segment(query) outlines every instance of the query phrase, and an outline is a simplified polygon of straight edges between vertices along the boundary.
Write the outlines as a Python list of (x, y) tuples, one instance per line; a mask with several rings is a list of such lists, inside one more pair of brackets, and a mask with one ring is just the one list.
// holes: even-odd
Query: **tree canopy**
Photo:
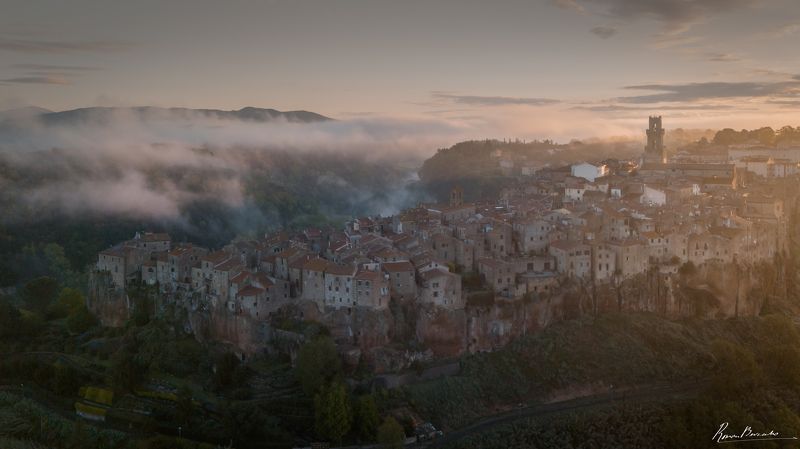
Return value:
[(330, 337), (322, 336), (302, 346), (298, 355), (295, 369), (295, 373), (304, 391), (309, 397), (313, 397), (323, 386), (339, 378), (341, 374), (341, 361), (333, 341)]

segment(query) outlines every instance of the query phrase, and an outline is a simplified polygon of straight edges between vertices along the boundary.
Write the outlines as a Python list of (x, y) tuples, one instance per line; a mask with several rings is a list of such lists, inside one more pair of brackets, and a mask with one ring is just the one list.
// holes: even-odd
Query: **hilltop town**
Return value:
[(105, 325), (120, 326), (143, 305), (136, 298), (150, 297), (159, 313), (170, 304), (185, 312), (185, 328), (201, 339), (229, 343), (242, 356), (285, 349), (303, 340), (297, 326), (313, 320), (329, 329), (344, 357), (354, 365), (365, 361), (377, 371), (406, 367), (413, 361), (500, 348), (518, 336), (544, 328), (556, 320), (606, 310), (648, 310), (668, 316), (721, 317), (758, 314), (767, 299), (765, 276), (780, 276), (792, 244), (791, 224), (797, 207), (800, 147), (789, 144), (769, 149), (755, 142), (667, 154), (661, 117), (650, 117), (645, 148), (639, 159), (579, 161), (567, 166), (540, 166), (497, 150), (491, 155), (499, 170), (517, 181), (495, 198), (466, 201), (463, 187), (454, 185), (446, 203), (422, 204), (388, 217), (361, 217), (348, 221), (342, 229), (314, 228), (273, 233), (256, 240), (237, 240), (217, 250), (172, 240), (168, 234), (143, 232), (100, 253), (90, 283), (89, 306)]

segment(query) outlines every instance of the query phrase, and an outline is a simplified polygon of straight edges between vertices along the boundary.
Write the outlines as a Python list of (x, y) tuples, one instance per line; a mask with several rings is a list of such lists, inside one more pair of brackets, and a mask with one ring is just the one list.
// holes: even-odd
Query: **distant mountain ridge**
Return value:
[(0, 112), (0, 121), (11, 119), (25, 119), (43, 115), (43, 114), (52, 113), (53, 111), (46, 109), (34, 106), (28, 106), (1, 111)]
[(167, 119), (191, 120), (197, 118), (205, 118), (223, 120), (234, 120), (252, 122), (269, 122), (281, 120), (292, 123), (310, 123), (328, 121), (332, 119), (323, 115), (304, 110), (290, 111), (280, 111), (273, 109), (246, 107), (236, 110), (201, 109), (181, 108), (168, 108), (144, 106), (142, 107), (93, 107), (81, 108), (57, 112), (35, 107), (30, 107), (0, 112), (0, 120), (30, 119), (34, 117), (46, 125), (71, 125), (85, 123), (103, 124), (109, 122), (113, 118), (125, 115), (144, 121)]

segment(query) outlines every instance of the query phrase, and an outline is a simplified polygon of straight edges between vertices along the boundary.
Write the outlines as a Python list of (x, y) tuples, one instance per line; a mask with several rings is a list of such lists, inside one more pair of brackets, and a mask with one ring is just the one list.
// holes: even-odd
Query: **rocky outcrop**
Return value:
[(128, 297), (124, 291), (115, 288), (111, 280), (110, 273), (99, 271), (90, 271), (89, 276), (89, 285), (87, 299), (87, 307), (98, 319), (103, 326), (114, 327), (122, 327), (132, 314), (132, 308)]
[[(389, 309), (377, 311), (363, 308), (320, 310), (314, 301), (299, 301), (286, 305), (269, 321), (255, 320), (247, 315), (233, 313), (224, 308), (188, 312), (188, 327), (200, 341), (229, 343), (243, 354), (270, 352), (295, 354), (307, 336), (285, 323), (317, 322), (329, 331), (346, 359), (354, 366), (365, 362), (376, 372), (388, 372), (407, 368), (432, 359), (451, 358), (467, 353), (497, 350), (523, 335), (538, 332), (554, 322), (587, 314), (647, 311), (669, 317), (723, 318), (736, 316), (757, 315), (770, 295), (775, 296), (776, 286), (766, 288), (764, 284), (778, 284), (776, 271), (767, 265), (754, 267), (710, 263), (691, 269), (672, 266), (656, 267), (647, 272), (624, 281), (593, 285), (589, 282), (564, 280), (555, 294), (514, 300), (496, 298), (483, 305), (470, 304), (463, 310), (450, 310), (411, 302), (393, 303)], [(113, 288), (107, 273), (96, 272), (91, 275), (88, 305), (105, 326), (121, 326), (132, 316), (132, 303), (125, 294)]]
[(193, 312), (189, 314), (190, 328), (197, 339), (202, 342), (219, 342), (231, 345), (240, 353), (250, 355), (269, 351), (269, 344), (275, 337), (275, 332), (268, 322), (253, 319), (247, 315), (234, 313), (220, 307), (218, 310)]
[[(573, 306), (578, 308), (581, 313), (599, 313), (612, 311), (625, 312), (649, 312), (658, 313), (670, 318), (693, 317), (704, 319), (759, 315), (763, 304), (763, 298), (755, 292), (759, 286), (757, 268), (738, 266), (734, 264), (708, 263), (687, 272), (679, 273), (677, 269), (669, 270), (654, 269), (617, 284), (612, 283), (599, 285), (592, 289), (582, 289), (572, 286), (573, 296)], [(574, 301), (579, 301), (577, 307)]]

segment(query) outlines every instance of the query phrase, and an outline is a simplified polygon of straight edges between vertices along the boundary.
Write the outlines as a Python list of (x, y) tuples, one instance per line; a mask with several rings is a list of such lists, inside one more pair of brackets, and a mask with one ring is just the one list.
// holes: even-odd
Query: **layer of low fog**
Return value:
[(18, 223), (55, 215), (71, 217), (111, 216), (168, 221), (193, 226), (196, 215), (225, 214), (219, 218), (243, 230), (280, 226), (300, 216), (311, 222), (322, 216), (338, 217), (363, 214), (391, 214), (424, 198), (413, 182), (420, 163), (438, 148), (458, 141), (462, 130), (443, 122), (382, 119), (293, 123), (282, 120), (266, 122), (220, 119), (204, 114), (174, 114), (164, 110), (144, 114), (126, 109), (106, 109), (75, 119), (45, 124), (40, 117), (9, 120), (0, 124), (0, 201), (4, 223)]

